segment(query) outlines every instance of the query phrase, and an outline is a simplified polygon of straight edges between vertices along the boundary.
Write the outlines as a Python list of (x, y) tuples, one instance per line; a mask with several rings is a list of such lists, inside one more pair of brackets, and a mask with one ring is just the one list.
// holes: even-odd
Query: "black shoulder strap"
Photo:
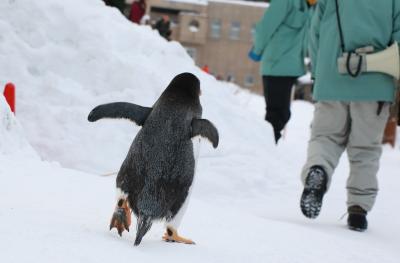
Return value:
[[(358, 55), (358, 63), (357, 68), (355, 72), (352, 72), (350, 65), (352, 56), (354, 52), (349, 52), (347, 53), (346, 66), (347, 71), (350, 76), (354, 78), (358, 77), (361, 72), (363, 57), (360, 55), (356, 54), (357, 57)], [(340, 38), (340, 42), (342, 53), (346, 52), (344, 40), (343, 33), (340, 16), (338, 0), (335, 0), (336, 12), (336, 14), (338, 26)]]
[(345, 46), (344, 42), (343, 31), (342, 29), (340, 17), (339, 8), (338, 0), (335, 0), (336, 10), (336, 14), (338, 26), (340, 38), (341, 45), (341, 49), (344, 54), (345, 51)]

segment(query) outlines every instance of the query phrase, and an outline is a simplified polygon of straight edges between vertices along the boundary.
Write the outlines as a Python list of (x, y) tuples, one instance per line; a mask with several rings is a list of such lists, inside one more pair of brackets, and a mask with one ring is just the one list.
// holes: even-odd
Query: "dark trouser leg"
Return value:
[(291, 77), (269, 76), (263, 76), (264, 95), (266, 103), (266, 120), (272, 124), (274, 130), (275, 140), (277, 143), (281, 136), (281, 132), (289, 120), (291, 115), (290, 108), (291, 97), (291, 93), (292, 87), (298, 77)]

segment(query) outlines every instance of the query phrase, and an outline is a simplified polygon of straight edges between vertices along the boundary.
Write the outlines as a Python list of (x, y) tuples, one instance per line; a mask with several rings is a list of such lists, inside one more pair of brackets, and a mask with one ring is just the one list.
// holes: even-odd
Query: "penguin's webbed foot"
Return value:
[(192, 240), (184, 238), (178, 235), (177, 231), (175, 229), (168, 227), (167, 228), (165, 235), (164, 233), (163, 239), (164, 241), (169, 242), (174, 242), (188, 244), (196, 244)]
[(131, 210), (129, 206), (128, 201), (124, 199), (120, 199), (114, 211), (110, 224), (110, 230), (115, 227), (117, 230), (119, 235), (122, 236), (122, 232), (126, 229), (129, 233), (129, 227), (131, 223)]

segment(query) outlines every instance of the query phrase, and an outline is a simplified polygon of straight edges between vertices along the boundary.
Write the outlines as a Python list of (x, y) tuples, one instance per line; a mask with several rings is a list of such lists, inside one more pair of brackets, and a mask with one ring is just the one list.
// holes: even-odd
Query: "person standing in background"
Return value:
[(162, 18), (157, 21), (154, 27), (157, 31), (158, 29), (159, 34), (167, 40), (170, 41), (170, 37), (172, 32), (170, 28), (170, 19), (168, 15), (163, 15)]
[(254, 41), (254, 45), (249, 54), (250, 59), (257, 61), (261, 61), (260, 69), (263, 81), (265, 101), (266, 101), (266, 121), (270, 122), (273, 128), (275, 140), (277, 144), (281, 136), (281, 132), (289, 120), (291, 115), (290, 109), (291, 95), (292, 88), (298, 77), (304, 75), (306, 72), (304, 61), (306, 53), (304, 45), (308, 26), (309, 16), (309, 10), (311, 6), (315, 5), (316, 0), (272, 0), (262, 19), (257, 23)]
[(129, 18), (132, 22), (137, 24), (141, 24), (142, 17), (143, 17), (146, 11), (146, 1), (144, 0), (137, 0), (133, 2), (131, 6)]
[[(377, 174), (382, 150), (381, 144), (385, 125), (388, 119), (390, 103), (394, 101), (394, 97), (396, 86), (392, 76), (378, 72), (359, 72), (355, 74), (349, 70), (348, 64), (346, 74), (340, 74), (338, 68), (341, 64), (337, 59), (347, 57), (346, 54), (353, 54), (368, 47), (375, 52), (383, 51), (390, 45), (400, 42), (400, 0), (364, 0), (360, 1), (338, 0), (319, 0), (311, 25), (310, 42), (310, 47), (312, 66), (312, 74), (315, 78), (315, 83), (313, 96), (316, 101), (306, 161), (301, 176), (304, 187), (300, 202), (301, 211), (307, 217), (313, 219), (319, 215), (322, 205), (323, 198), (330, 185), (333, 173), (343, 152), (346, 150), (350, 165), (350, 172), (347, 182), (347, 208), (348, 212), (347, 225), (350, 230), (365, 231), (368, 226), (366, 215), (373, 208), (378, 192)], [(386, 59), (383, 63), (391, 63)]]

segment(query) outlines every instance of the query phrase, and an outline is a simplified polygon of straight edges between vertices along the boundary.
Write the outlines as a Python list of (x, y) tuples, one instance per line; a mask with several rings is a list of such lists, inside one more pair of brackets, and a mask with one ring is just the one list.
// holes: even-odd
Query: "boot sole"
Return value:
[(349, 229), (353, 231), (360, 232), (365, 232), (367, 229), (350, 226), (348, 226), (348, 230)]
[(319, 191), (317, 190), (311, 189), (305, 189), (302, 194), (301, 199), (300, 205), (302, 213), (307, 217), (311, 219), (312, 219), (316, 218), (319, 214), (321, 210), (322, 204), (322, 198), (318, 196), (317, 192)]

